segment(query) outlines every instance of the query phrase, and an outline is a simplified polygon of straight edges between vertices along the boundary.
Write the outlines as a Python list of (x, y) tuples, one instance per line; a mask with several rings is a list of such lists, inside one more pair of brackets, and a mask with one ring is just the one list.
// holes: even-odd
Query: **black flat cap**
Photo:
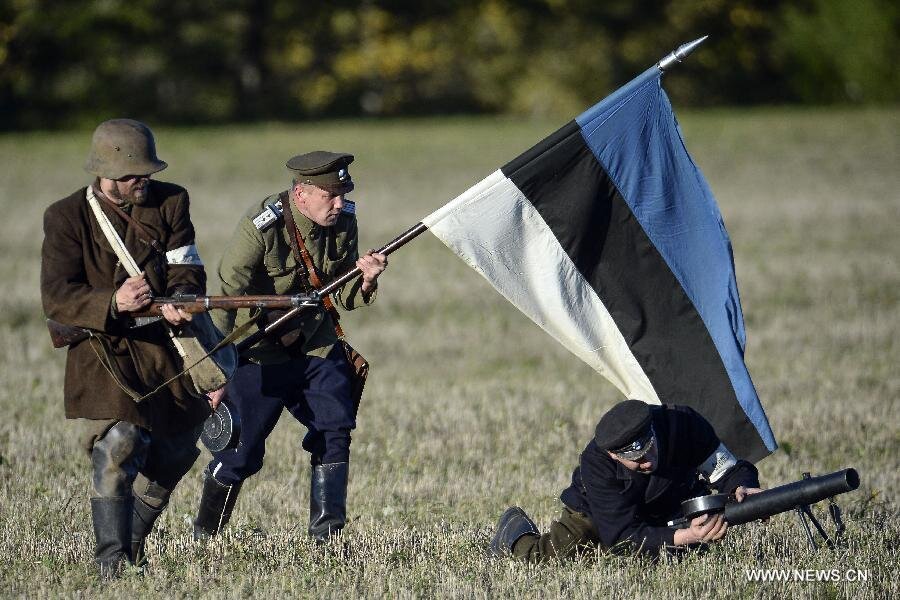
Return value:
[(287, 168), (294, 173), (295, 178), (303, 183), (307, 183), (338, 194), (348, 193), (354, 189), (354, 184), (348, 170), (349, 164), (353, 162), (354, 158), (352, 154), (323, 151), (315, 151), (293, 157), (285, 163)]
[(651, 420), (650, 406), (643, 401), (631, 399), (621, 402), (610, 409), (598, 422), (595, 432), (595, 441), (600, 448), (616, 453), (633, 445), (635, 441), (642, 442), (639, 446), (644, 447), (650, 432)]

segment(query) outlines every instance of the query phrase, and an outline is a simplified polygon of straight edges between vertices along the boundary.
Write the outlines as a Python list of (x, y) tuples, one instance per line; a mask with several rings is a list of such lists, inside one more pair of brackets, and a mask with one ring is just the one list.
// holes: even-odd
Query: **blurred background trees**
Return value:
[(659, 59), (679, 44), (707, 33), (712, 37), (691, 60), (667, 77), (666, 87), (675, 102), (682, 105), (742, 105), (766, 103), (890, 103), (900, 101), (900, 5), (892, 0), (667, 0), (522, 0), (436, 0), (426, 3), (392, 0), (297, 2), (286, 0), (67, 0), (0, 0), (0, 129), (90, 126), (105, 117), (126, 115), (161, 123), (199, 123), (373, 115), (476, 113), (573, 116)]

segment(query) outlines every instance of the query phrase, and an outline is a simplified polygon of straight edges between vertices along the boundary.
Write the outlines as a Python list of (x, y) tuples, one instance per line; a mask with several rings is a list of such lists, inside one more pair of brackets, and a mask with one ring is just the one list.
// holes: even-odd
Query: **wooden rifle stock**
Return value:
[(51, 319), (46, 320), (52, 344), (54, 348), (61, 348), (71, 345), (89, 338), (92, 334), (89, 330), (75, 326), (66, 325)]

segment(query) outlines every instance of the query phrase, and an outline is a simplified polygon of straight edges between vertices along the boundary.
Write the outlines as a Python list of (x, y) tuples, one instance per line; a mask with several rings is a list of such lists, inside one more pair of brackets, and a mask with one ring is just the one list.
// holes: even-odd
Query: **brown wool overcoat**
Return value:
[[(102, 231), (86, 199), (86, 188), (81, 188), (68, 197), (54, 203), (45, 211), (41, 274), (42, 303), (46, 316), (62, 323), (91, 329), (101, 334), (131, 388), (143, 395), (178, 373), (180, 363), (161, 322), (135, 329), (126, 328), (127, 319), (113, 314), (112, 303), (114, 294), (128, 276)], [(208, 402), (190, 393), (185, 375), (137, 404), (104, 368), (95, 352), (97, 342), (82, 341), (69, 347), (66, 365), (64, 397), (66, 418), (121, 419), (160, 432), (182, 430), (196, 425), (209, 414)], [(177, 253), (170, 259), (144, 242), (134, 226), (127, 223), (101, 202), (102, 207), (137, 263), (144, 272), (154, 295), (170, 295), (177, 291), (205, 294), (206, 274), (198, 260), (179, 260)], [(166, 252), (194, 244), (195, 231), (190, 220), (188, 194), (181, 186), (151, 180), (145, 204), (132, 207), (131, 216), (159, 241)]]

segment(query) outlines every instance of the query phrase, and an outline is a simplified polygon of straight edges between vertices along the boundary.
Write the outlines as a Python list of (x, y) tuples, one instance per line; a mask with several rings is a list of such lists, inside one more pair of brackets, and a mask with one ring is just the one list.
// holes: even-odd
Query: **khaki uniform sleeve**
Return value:
[[(219, 265), (218, 274), (221, 284), (221, 294), (235, 296), (246, 294), (250, 287), (254, 273), (262, 262), (265, 249), (265, 244), (261, 233), (254, 226), (249, 218), (243, 217), (239, 223), (231, 239), (227, 245)], [(233, 330), (237, 312), (236, 310), (213, 311), (213, 320), (217, 327), (226, 335)]]

